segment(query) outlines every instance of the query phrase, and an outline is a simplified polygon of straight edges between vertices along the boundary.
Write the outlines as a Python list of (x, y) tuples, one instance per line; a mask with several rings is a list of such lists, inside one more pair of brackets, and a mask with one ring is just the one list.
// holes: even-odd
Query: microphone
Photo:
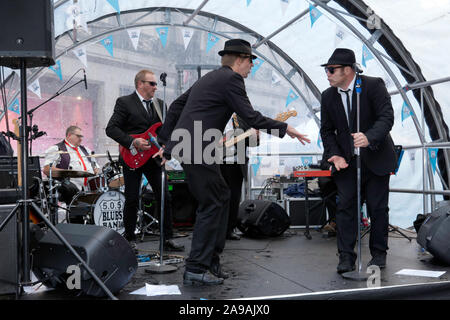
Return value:
[(88, 89), (87, 84), (86, 73), (84, 69), (83, 68), (84, 78), (84, 82), (86, 91)]
[(166, 86), (166, 81), (167, 73), (163, 72), (160, 76), (160, 80), (162, 81), (164, 86)]
[(359, 63), (353, 63), (352, 68), (356, 73), (363, 73), (363, 71)]
[(149, 132), (150, 142), (155, 145), (158, 149), (161, 149), (162, 148), (159, 144), (154, 136)]

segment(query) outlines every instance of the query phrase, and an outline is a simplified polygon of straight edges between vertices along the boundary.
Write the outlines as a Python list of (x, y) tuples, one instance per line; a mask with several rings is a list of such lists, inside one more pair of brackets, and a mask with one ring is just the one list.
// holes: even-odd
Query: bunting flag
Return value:
[(55, 64), (55, 65), (49, 67), (49, 69), (50, 69), (55, 72), (61, 81), (62, 81), (62, 73), (60, 60), (57, 60)]
[(299, 98), (299, 97), (291, 88), (290, 90), (286, 100), (286, 105), (285, 105), (286, 107), (293, 101)]
[(168, 35), (169, 27), (158, 27), (160, 28), (156, 28), (156, 30), (159, 36), (161, 42), (163, 46), (164, 47), (165, 47), (167, 43), (167, 39)]
[(367, 61), (374, 59), (373, 55), (372, 54), (369, 50), (365, 44), (363, 45), (362, 54), (362, 65), (365, 67), (367, 67), (366, 64)]
[(128, 34), (135, 50), (137, 50), (138, 45), (140, 37), (141, 29), (137, 28), (139, 29), (127, 29)]
[(28, 86), (28, 89), (35, 94), (41, 99), (41, 93), (39, 79), (36, 79), (35, 81)]
[(311, 28), (312, 28), (314, 23), (319, 19), (322, 14), (316, 7), (311, 4), (310, 3), (309, 8), (311, 24)]
[(101, 40), (100, 41), (100, 42), (106, 49), (111, 56), (112, 57), (114, 57), (113, 52), (113, 36), (111, 35)]
[(281, 78), (280, 77), (275, 70), (272, 70), (271, 83), (272, 87), (276, 85), (281, 82)]
[(404, 151), (403, 149), (400, 153), (399, 158), (398, 156), (397, 167), (394, 173), (396, 174), (398, 172), (401, 162), (404, 152)]
[(410, 164), (413, 171), (414, 173), (415, 165), (415, 150), (409, 150), (409, 154)]
[(108, 3), (115, 9), (118, 14), (120, 14), (119, 0), (107, 0)]
[(256, 72), (261, 66), (264, 62), (265, 61), (259, 58), (257, 58), (253, 60), (253, 64), (254, 66), (252, 68), (251, 72), (251, 76), (254, 76)]
[(79, 47), (73, 50), (72, 50), (75, 55), (83, 64), (87, 69), (87, 61), (86, 46), (81, 46), (83, 47)]
[(311, 156), (307, 156), (309, 157), (301, 157), (302, 165), (305, 167), (307, 167), (311, 165), (312, 163), (313, 157)]
[(18, 96), (8, 107), (8, 110), (12, 111), (20, 115), (20, 104)]
[(335, 34), (335, 48), (339, 47), (342, 42), (348, 37), (348, 33), (341, 27), (342, 26), (336, 25)]
[(187, 28), (183, 28), (182, 31), (183, 38), (185, 50), (186, 50), (193, 36), (194, 30), (192, 29)]
[(284, 15), (286, 11), (289, 4), (289, 0), (280, 0), (281, 7), (283, 15)]
[(247, 6), (248, 8), (249, 4), (250, 6), (251, 0), (246, 0)]
[(253, 170), (253, 174), (255, 177), (257, 173), (261, 164), (261, 157), (256, 157), (252, 159), (253, 164), (252, 162), (251, 166)]
[(433, 174), (435, 173), (436, 169), (436, 164), (437, 158), (438, 148), (431, 148), (429, 149), (428, 150), (429, 160), (431, 164), (433, 170)]
[(402, 108), (401, 117), (402, 122), (407, 118), (413, 115), (412, 111), (408, 104), (404, 101), (403, 104)]
[(322, 141), (320, 133), (319, 133), (317, 141), (317, 145), (320, 149), (321, 147)]
[(206, 52), (209, 52), (214, 45), (220, 40), (220, 38), (216, 36), (211, 33), (208, 33), (208, 37), (207, 41)]

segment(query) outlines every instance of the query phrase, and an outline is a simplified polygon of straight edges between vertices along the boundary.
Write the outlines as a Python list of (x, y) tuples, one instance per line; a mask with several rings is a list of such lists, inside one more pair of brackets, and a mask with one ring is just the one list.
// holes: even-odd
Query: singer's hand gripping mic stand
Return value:
[[(145, 271), (149, 273), (167, 273), (175, 271), (178, 269), (177, 267), (172, 265), (164, 264), (163, 257), (164, 241), (164, 226), (165, 204), (166, 180), (166, 174), (165, 167), (164, 163), (161, 167), (161, 199), (160, 222), (160, 259), (159, 263), (151, 264)], [(163, 124), (166, 116), (166, 102), (165, 104), (166, 96), (166, 80), (167, 74), (162, 72), (160, 79), (162, 81), (164, 89), (163, 92), (163, 102), (162, 106), (163, 112)], [(159, 148), (161, 148), (155, 138), (156, 137), (151, 136), (151, 142), (155, 144)]]

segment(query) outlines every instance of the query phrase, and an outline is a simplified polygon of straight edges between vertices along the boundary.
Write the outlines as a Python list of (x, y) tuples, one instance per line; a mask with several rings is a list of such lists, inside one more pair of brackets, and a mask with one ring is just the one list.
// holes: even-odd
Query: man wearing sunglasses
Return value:
[(357, 207), (357, 169), (354, 149), (359, 147), (361, 160), (361, 197), (366, 203), (371, 224), (369, 247), (372, 258), (367, 265), (376, 265), (381, 268), (385, 267), (388, 247), (388, 211), (389, 183), (390, 173), (394, 171), (397, 161), (393, 142), (389, 133), (394, 123), (394, 114), (390, 97), (382, 79), (373, 77), (361, 76), (360, 111), (360, 132), (356, 132), (357, 124), (357, 95), (355, 91), (356, 75), (355, 53), (348, 49), (338, 48), (334, 52), (327, 63), (323, 64), (327, 78), (331, 87), (324, 91), (321, 98), (321, 127), (320, 131), (325, 151), (329, 150), (329, 156), (327, 160), (337, 170), (333, 174), (333, 179), (337, 187), (338, 195), (338, 210), (336, 215), (339, 262), (337, 268), (337, 273), (345, 273), (355, 269), (356, 256), (354, 249), (356, 242), (358, 226)]
[[(106, 134), (121, 145), (129, 149), (135, 148), (140, 151), (149, 150), (151, 147), (146, 139), (140, 138), (133, 138), (131, 134), (139, 134), (144, 132), (154, 124), (162, 121), (162, 113), (163, 101), (154, 97), (157, 87), (157, 81), (154, 73), (149, 70), (141, 70), (136, 74), (134, 82), (136, 90), (132, 94), (124, 96), (118, 98), (112, 115), (106, 128)], [(124, 235), (135, 251), (137, 251), (135, 229), (136, 231), (137, 214), (142, 175), (144, 174), (151, 186), (157, 201), (157, 207), (160, 211), (161, 187), (161, 167), (155, 160), (151, 158), (141, 167), (134, 169), (130, 169), (120, 156), (120, 161), (123, 168), (125, 187), (124, 221), (125, 231)], [(184, 247), (178, 244), (173, 240), (172, 219), (172, 208), (170, 194), (166, 189), (164, 223), (163, 229), (164, 233), (164, 251), (183, 251)], [(168, 186), (167, 181), (164, 185)]]
[[(205, 75), (171, 104), (165, 123), (158, 137), (165, 146), (157, 155), (163, 155), (165, 159), (170, 159), (173, 151), (173, 156), (181, 160), (191, 192), (198, 202), (190, 254), (186, 261), (186, 267), (184, 275), (184, 284), (216, 285), (223, 283), (223, 279), (229, 276), (222, 271), (219, 256), (223, 251), (225, 243), (229, 210), (230, 190), (220, 171), (220, 163), (214, 160), (212, 164), (205, 156), (210, 145), (220, 139), (226, 125), (234, 112), (239, 116), (251, 127), (258, 129), (270, 129), (270, 133), (282, 137), (287, 134), (292, 138), (296, 138), (302, 143), (309, 142), (305, 135), (300, 134), (296, 129), (285, 123), (270, 119), (253, 109), (246, 92), (244, 80), (250, 72), (255, 58), (250, 45), (247, 41), (240, 39), (232, 39), (225, 42), (225, 47), (220, 53), (222, 67)], [(182, 153), (177, 153), (175, 146), (184, 139), (175, 140), (174, 136), (182, 132), (187, 133), (194, 139)], [(206, 132), (214, 132), (219, 134), (217, 140), (207, 138)], [(200, 131), (201, 141), (195, 140), (197, 131)]]

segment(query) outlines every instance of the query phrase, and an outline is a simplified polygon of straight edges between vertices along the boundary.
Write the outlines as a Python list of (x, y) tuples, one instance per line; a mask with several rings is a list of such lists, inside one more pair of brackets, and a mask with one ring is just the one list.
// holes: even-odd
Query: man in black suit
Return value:
[(203, 284), (210, 285), (221, 284), (227, 276), (221, 269), (219, 255), (224, 248), (230, 195), (230, 191), (220, 171), (220, 164), (222, 157), (213, 146), (222, 139), (222, 132), (234, 111), (250, 126), (256, 129), (270, 129), (270, 133), (282, 137), (287, 134), (303, 143), (310, 140), (286, 123), (273, 120), (254, 110), (247, 96), (244, 81), (250, 72), (255, 58), (247, 41), (240, 39), (227, 40), (224, 49), (218, 53), (222, 56), (222, 67), (205, 75), (171, 104), (165, 123), (158, 138), (165, 145), (156, 156), (164, 156), (163, 162), (173, 156), (179, 159), (185, 171), (190, 191), (198, 202), (191, 249), (186, 265), (184, 276), (184, 285)]
[[(136, 149), (140, 151), (149, 150), (151, 147), (146, 139), (140, 138), (133, 138), (131, 134), (139, 134), (144, 132), (156, 123), (162, 121), (162, 113), (163, 101), (154, 97), (157, 86), (156, 78), (153, 72), (149, 70), (140, 70), (135, 77), (135, 85), (136, 91), (130, 95), (119, 97), (116, 102), (115, 108), (106, 128), (106, 134), (125, 148), (131, 149)], [(123, 167), (125, 190), (124, 220), (125, 232), (124, 236), (129, 241), (131, 246), (136, 250), (136, 238), (135, 233), (137, 218), (137, 214), (141, 184), (142, 174), (145, 175), (151, 186), (157, 200), (158, 206), (160, 210), (161, 188), (161, 166), (153, 159), (149, 159), (142, 167), (135, 169), (130, 169), (120, 156), (120, 161)], [(166, 191), (165, 204), (165, 216), (163, 229), (164, 233), (164, 249), (168, 251), (183, 251), (184, 247), (173, 241), (171, 200), (167, 189)]]
[(356, 257), (354, 250), (359, 226), (357, 224), (357, 166), (353, 148), (360, 148), (361, 166), (361, 178), (362, 198), (365, 199), (371, 223), (371, 231), (369, 245), (372, 258), (368, 265), (376, 265), (381, 268), (385, 267), (388, 247), (388, 202), (390, 173), (394, 171), (397, 162), (393, 142), (389, 133), (394, 123), (394, 115), (390, 97), (382, 79), (373, 77), (361, 76), (360, 111), (360, 132), (356, 132), (357, 95), (355, 91), (356, 74), (355, 70), (355, 56), (353, 50), (337, 48), (334, 52), (327, 63), (323, 64), (331, 87), (324, 91), (321, 98), (321, 127), (320, 131), (325, 150), (329, 151), (330, 157), (326, 160), (333, 164), (336, 169), (333, 179), (336, 184), (338, 192), (337, 234), (339, 256), (338, 273), (342, 273), (354, 270)]

